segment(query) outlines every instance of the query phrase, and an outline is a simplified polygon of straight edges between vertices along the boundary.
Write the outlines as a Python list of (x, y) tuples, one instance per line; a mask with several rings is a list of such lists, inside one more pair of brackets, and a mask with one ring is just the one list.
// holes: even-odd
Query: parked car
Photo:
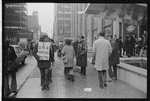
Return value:
[(25, 64), (25, 60), (29, 54), (29, 52), (28, 51), (24, 51), (19, 45), (11, 45), (14, 49), (17, 56), (17, 59), (15, 60), (17, 64), (21, 63), (23, 66)]

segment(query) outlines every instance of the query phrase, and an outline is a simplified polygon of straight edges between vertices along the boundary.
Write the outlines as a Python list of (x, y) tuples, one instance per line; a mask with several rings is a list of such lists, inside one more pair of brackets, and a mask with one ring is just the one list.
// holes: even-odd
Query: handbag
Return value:
[(66, 56), (63, 56), (62, 59), (64, 64), (67, 64), (68, 62), (68, 60)]

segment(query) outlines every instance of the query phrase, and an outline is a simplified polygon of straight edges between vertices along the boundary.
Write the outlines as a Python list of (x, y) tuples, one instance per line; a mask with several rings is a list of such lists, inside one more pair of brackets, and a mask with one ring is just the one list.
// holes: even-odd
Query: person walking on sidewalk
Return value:
[(76, 65), (81, 67), (81, 75), (86, 75), (87, 59), (87, 46), (85, 41), (84, 40), (84, 36), (81, 36), (80, 39), (80, 41), (78, 45), (77, 54), (77, 64)]
[(118, 42), (118, 47), (119, 51), (118, 49), (119, 53), (119, 56), (122, 57), (122, 56), (121, 52), (122, 54), (123, 43), (121, 39), (123, 38), (121, 37), (119, 37)]
[[(4, 96), (7, 97), (12, 93), (13, 94), (14, 94), (18, 91), (15, 90), (17, 90), (17, 86), (16, 73), (17, 69), (16, 71), (12, 71), (12, 72), (7, 71), (8, 65), (8, 61), (16, 61), (14, 60), (18, 57), (17, 56), (13, 47), (11, 46), (10, 45), (10, 41), (9, 40), (5, 40), (4, 55), (4, 69), (3, 67), (4, 73)], [(12, 78), (11, 83), (11, 88), (10, 90), (9, 83), (9, 76), (10, 74)]]
[(93, 54), (93, 56), (96, 56), (95, 65), (96, 70), (98, 71), (99, 79), (100, 88), (104, 89), (102, 88), (107, 87), (106, 80), (106, 73), (109, 67), (109, 57), (112, 51), (111, 45), (109, 41), (105, 39), (104, 38), (105, 34), (104, 32), (100, 32), (99, 35), (100, 36), (98, 40), (97, 38), (96, 42), (95, 40), (93, 44), (93, 50), (92, 48)]
[[(49, 82), (52, 82), (52, 66), (54, 66), (54, 62), (55, 60), (51, 62), (51, 67), (49, 67), (49, 71), (48, 76)], [(54, 43), (53, 39), (50, 39), (49, 37), (49, 41), (51, 44), (51, 48), (50, 48), (52, 52), (51, 56), (52, 54), (53, 56), (51, 57), (54, 57)]]
[(65, 71), (66, 71), (67, 79), (70, 80), (74, 81), (74, 75), (73, 71), (74, 61), (75, 53), (72, 45), (71, 44), (71, 40), (67, 39), (66, 38), (65, 44), (67, 44), (63, 47), (62, 51), (62, 55), (66, 57), (67, 59), (67, 63), (64, 63), (64, 68), (66, 68)]
[[(92, 60), (91, 64), (95, 65), (95, 58), (97, 57), (93, 57)], [(98, 36), (97, 38), (96, 36), (94, 41), (98, 39)]]
[[(51, 66), (51, 62), (55, 61), (54, 60), (53, 51), (52, 53), (51, 47), (53, 46), (50, 46), (49, 53), (49, 60), (42, 60), (38, 54), (37, 55), (38, 51), (38, 43), (37, 43), (34, 48), (33, 53), (33, 55), (37, 61), (37, 65), (40, 71), (41, 75), (41, 86), (42, 86), (41, 90), (47, 89), (48, 91), (49, 89), (49, 80), (48, 75), (49, 77), (48, 73), (49, 75), (49, 69)], [(41, 35), (39, 42), (49, 42), (49, 39), (47, 35), (46, 34), (42, 34), (44, 35)]]
[[(110, 81), (111, 83), (111, 80), (115, 79), (116, 81), (117, 79), (117, 63), (118, 65), (120, 61), (119, 58), (118, 49), (118, 45), (116, 41), (114, 40), (112, 35), (111, 35), (107, 36), (107, 37), (111, 44), (112, 50), (112, 52), (109, 58), (109, 68), (108, 72), (111, 79)], [(113, 65), (113, 73), (112, 70), (111, 65), (112, 67)]]

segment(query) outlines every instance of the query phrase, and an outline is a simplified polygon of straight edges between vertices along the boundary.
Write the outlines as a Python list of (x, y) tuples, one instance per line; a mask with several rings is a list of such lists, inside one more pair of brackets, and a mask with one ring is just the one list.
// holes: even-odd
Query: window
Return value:
[(24, 50), (20, 47), (17, 47), (22, 51)]

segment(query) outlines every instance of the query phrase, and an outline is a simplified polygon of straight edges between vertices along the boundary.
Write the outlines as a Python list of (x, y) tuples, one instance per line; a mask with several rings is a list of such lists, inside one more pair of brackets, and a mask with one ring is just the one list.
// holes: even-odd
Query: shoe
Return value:
[(109, 78), (111, 79), (106, 81), (109, 82), (110, 82), (114, 80), (114, 78)]
[(100, 87), (102, 90), (104, 88), (101, 84)]
[(17, 93), (18, 92), (14, 91), (10, 93), (9, 96), (10, 97), (11, 97), (17, 94)]
[(46, 86), (46, 90), (49, 90), (50, 89), (48, 85)]
[(107, 87), (107, 84), (104, 84), (104, 87)]
[(42, 86), (41, 90), (44, 90), (45, 88), (45, 86)]
[(92, 62), (91, 64), (94, 65), (96, 64)]
[(5, 93), (4, 97), (10, 97), (8, 96), (12, 93), (10, 92), (6, 94)]
[(74, 81), (74, 75), (71, 75), (71, 81)]
[(52, 82), (52, 79), (48, 80), (51, 82)]

